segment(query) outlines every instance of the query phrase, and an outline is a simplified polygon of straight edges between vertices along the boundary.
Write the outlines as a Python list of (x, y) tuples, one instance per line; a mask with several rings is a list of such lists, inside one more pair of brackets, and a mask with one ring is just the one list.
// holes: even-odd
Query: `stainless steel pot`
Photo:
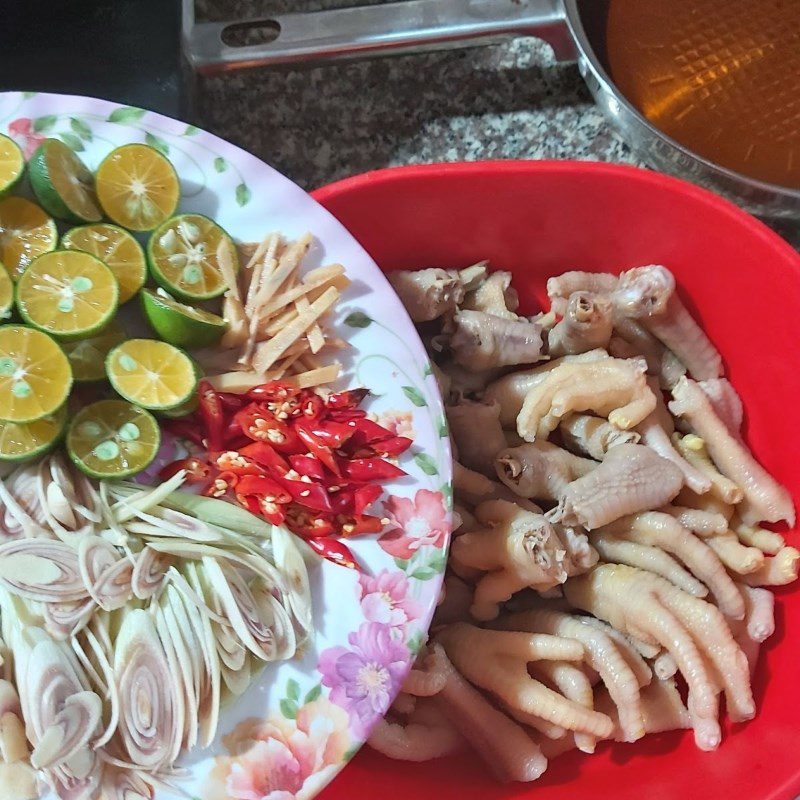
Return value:
[[(549, 42), (558, 62), (578, 61), (580, 72), (606, 117), (642, 159), (661, 170), (684, 177), (722, 193), (759, 215), (800, 220), (800, 191), (745, 177), (697, 155), (655, 128), (614, 86), (605, 63), (605, 34), (609, 0), (416, 0), (325, 11), (296, 13), (229, 22), (195, 23), (193, 0), (184, 0), (183, 47), (189, 62), (200, 73), (213, 73), (242, 67), (288, 65), (309, 61), (320, 61), (417, 52), (493, 43), (515, 36), (534, 36)], [(223, 33), (237, 28), (258, 31), (263, 41), (236, 47), (223, 42)]]

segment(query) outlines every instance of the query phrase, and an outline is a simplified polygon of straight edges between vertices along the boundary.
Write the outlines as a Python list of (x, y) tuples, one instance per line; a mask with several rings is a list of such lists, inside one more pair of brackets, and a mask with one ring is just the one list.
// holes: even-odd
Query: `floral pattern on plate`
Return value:
[[(206, 800), (311, 800), (358, 750), (375, 722), (388, 708), (424, 639), (440, 590), (451, 516), (451, 463), (444, 413), (428, 359), (412, 325), (383, 275), (347, 231), (300, 188), (246, 152), (196, 127), (146, 111), (91, 98), (20, 92), (0, 94), (0, 131), (7, 132), (29, 156), (46, 137), (57, 137), (78, 153), (91, 170), (116, 146), (143, 141), (168, 155), (181, 178), (182, 197), (178, 212), (207, 213), (240, 241), (260, 239), (269, 227), (293, 239), (310, 230), (317, 238), (308, 258), (308, 268), (335, 262), (345, 264), (354, 286), (345, 295), (334, 325), (351, 346), (344, 355), (345, 383), (370, 387), (369, 413), (398, 434), (413, 437), (415, 446), (400, 461), (409, 476), (387, 485), (383, 513), (391, 522), (382, 537), (364, 537), (348, 541), (365, 570), (362, 574), (326, 563), (314, 563), (310, 569), (317, 635), (299, 660), (268, 665), (247, 691), (224, 709), (218, 740), (206, 751), (193, 752), (182, 760), (190, 776), (181, 786), (189, 795)], [(160, 465), (172, 459), (178, 445), (166, 436), (159, 457), (144, 479), (154, 479)], [(180, 796), (159, 788), (157, 800)]]

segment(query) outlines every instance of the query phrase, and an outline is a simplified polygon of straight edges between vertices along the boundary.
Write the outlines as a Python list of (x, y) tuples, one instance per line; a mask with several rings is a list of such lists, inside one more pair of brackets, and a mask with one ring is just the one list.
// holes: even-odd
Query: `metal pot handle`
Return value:
[[(491, 43), (518, 35), (532, 35), (547, 41), (553, 48), (557, 61), (575, 60), (577, 54), (567, 26), (563, 0), (415, 0), (316, 12), (293, 13), (271, 17), (231, 21), (195, 23), (194, 0), (183, 0), (183, 48), (189, 63), (200, 73), (211, 73), (252, 66), (270, 66), (307, 61), (322, 61), (380, 55), (408, 53)], [(223, 31), (231, 26), (260, 28), (271, 36), (272, 40), (254, 45), (230, 46), (222, 40)]]

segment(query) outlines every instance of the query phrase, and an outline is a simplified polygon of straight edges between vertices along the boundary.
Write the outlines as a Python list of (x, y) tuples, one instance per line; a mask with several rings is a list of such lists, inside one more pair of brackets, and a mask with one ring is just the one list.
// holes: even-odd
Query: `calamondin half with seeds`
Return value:
[(61, 246), (65, 249), (85, 251), (98, 258), (112, 271), (120, 286), (119, 301), (121, 305), (134, 297), (144, 284), (147, 276), (146, 262), (143, 248), (131, 234), (118, 226), (105, 223), (99, 223), (73, 228), (62, 237)]
[(97, 258), (82, 251), (59, 250), (39, 256), (25, 271), (17, 284), (17, 305), (24, 320), (35, 327), (64, 340), (88, 336), (102, 330), (114, 316), (118, 303), (119, 289), (117, 281), (110, 269)]
[(107, 216), (114, 222), (129, 230), (146, 231), (153, 229), (174, 213), (180, 197), (180, 184), (176, 173), (170, 161), (156, 149), (144, 144), (128, 144), (115, 149), (101, 162), (96, 175), (96, 188), (98, 199)]
[(66, 443), (70, 458), (83, 471), (94, 478), (121, 478), (135, 474), (146, 468), (154, 458), (160, 445), (160, 433), (157, 420), (148, 412), (123, 400), (104, 400), (92, 404), (79, 411), (69, 426)]
[[(237, 263), (233, 241), (227, 233), (211, 219), (199, 214), (184, 214), (169, 219), (151, 234), (147, 247), (148, 262), (154, 279), (167, 291), (180, 299), (188, 301), (211, 299), (222, 294), (227, 288), (220, 266), (220, 257), (228, 256), (233, 263)], [(227, 253), (220, 253), (225, 248)]]
[(72, 385), (72, 371), (67, 357), (55, 341), (43, 332), (23, 326), (7, 325), (0, 327), (0, 419), (9, 422), (25, 423), (32, 422), (52, 414), (64, 404)]
[(120, 395), (142, 407), (152, 410), (169, 410), (187, 403), (194, 394), (197, 387), (198, 378), (195, 364), (185, 352), (167, 343), (150, 339), (132, 339), (119, 345), (110, 352), (106, 361), (106, 370), (112, 386)]
[(38, 205), (25, 198), (13, 196), (0, 198), (0, 260), (13, 280), (17, 279), (36, 256), (56, 249), (58, 235), (55, 221)]

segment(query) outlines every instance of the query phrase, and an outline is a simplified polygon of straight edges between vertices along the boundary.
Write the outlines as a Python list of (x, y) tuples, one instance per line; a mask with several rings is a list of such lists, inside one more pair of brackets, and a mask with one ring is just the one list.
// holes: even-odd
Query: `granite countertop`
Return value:
[[(556, 64), (549, 46), (534, 38), (522, 38), (502, 44), (418, 55), (335, 63), (313, 67), (240, 70), (195, 80), (195, 116), (204, 127), (250, 151), (308, 190), (372, 169), (409, 164), (490, 159), (577, 159), (642, 164), (612, 129), (594, 104), (574, 64)], [(392, 2), (397, 0), (195, 0), (198, 19), (234, 20), (249, 18), (269, 18), (270, 14)], [(800, 250), (800, 224), (774, 220), (767, 222)]]
[[(370, 169), (404, 164), (499, 158), (572, 158), (638, 163), (627, 147), (609, 128), (585, 88), (575, 65), (555, 65), (549, 46), (530, 38), (498, 45), (411, 56), (394, 57), (288, 70), (246, 70), (198, 80), (197, 114), (204, 127), (244, 147), (308, 189)], [(255, 13), (264, 14), (357, 4), (355, 0), (261, 2), (256, 5), (220, 0), (198, 2), (199, 17), (231, 20)]]

